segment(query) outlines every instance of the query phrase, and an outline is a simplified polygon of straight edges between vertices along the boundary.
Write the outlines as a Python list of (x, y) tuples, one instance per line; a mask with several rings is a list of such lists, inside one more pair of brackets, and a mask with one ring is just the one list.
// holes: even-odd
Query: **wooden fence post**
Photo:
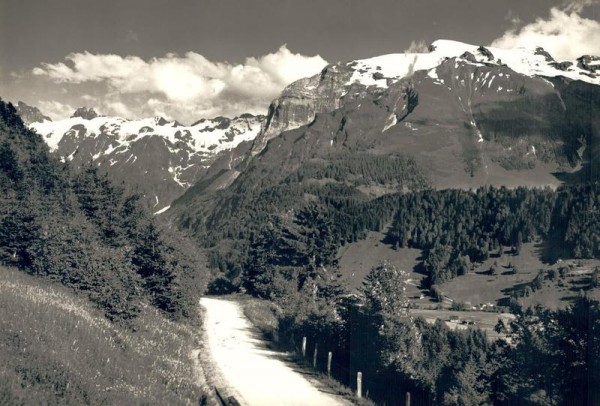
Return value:
[(328, 352), (327, 369), (327, 373), (328, 377), (331, 377), (331, 370), (332, 356), (332, 352)]
[(305, 358), (306, 356), (306, 355), (307, 337), (305, 336), (303, 337), (302, 346), (302, 357)]
[(358, 399), (362, 398), (362, 372), (357, 372), (357, 384), (356, 395)]
[(313, 368), (316, 368), (317, 359), (318, 345), (319, 344), (315, 344), (314, 352), (313, 357)]
[(406, 406), (410, 406), (411, 402), (411, 396), (410, 392), (406, 392), (405, 399), (405, 404)]

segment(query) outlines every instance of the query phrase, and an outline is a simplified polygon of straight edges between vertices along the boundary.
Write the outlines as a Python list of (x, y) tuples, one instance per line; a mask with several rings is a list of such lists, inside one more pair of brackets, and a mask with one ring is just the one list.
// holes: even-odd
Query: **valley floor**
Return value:
[(200, 302), (205, 310), (205, 326), (211, 358), (227, 386), (227, 396), (233, 396), (244, 405), (346, 405), (343, 400), (320, 390), (302, 375), (301, 371), (295, 369), (289, 361), (288, 354), (274, 351), (268, 348), (265, 342), (259, 338), (259, 333), (244, 315), (240, 304), (232, 301), (214, 298), (203, 298)]

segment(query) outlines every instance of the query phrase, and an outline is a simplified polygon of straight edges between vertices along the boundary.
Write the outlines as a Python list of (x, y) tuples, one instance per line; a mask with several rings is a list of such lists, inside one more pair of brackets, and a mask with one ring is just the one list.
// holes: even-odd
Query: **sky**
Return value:
[(542, 46), (557, 59), (573, 59), (585, 54), (600, 54), (600, 0), (218, 0), (0, 0), (0, 98), (14, 102), (21, 100), (38, 107), (54, 119), (68, 117), (79, 106), (93, 107), (102, 114), (136, 118), (159, 115), (186, 123), (222, 115), (231, 117), (245, 112), (263, 114), (285, 86), (297, 79), (318, 73), (326, 64), (418, 49), (438, 39), (451, 39), (478, 45), (490, 45), (506, 48), (521, 46)]

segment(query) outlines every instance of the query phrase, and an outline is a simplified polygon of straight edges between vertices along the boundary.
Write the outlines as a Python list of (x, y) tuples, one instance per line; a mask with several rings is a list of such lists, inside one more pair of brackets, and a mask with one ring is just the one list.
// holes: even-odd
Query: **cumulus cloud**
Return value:
[(71, 105), (54, 100), (52, 101), (39, 101), (38, 106), (42, 112), (54, 120), (61, 119), (69, 116), (73, 113), (75, 109)]
[(567, 11), (574, 11), (578, 13), (581, 13), (585, 7), (600, 3), (597, 1), (599, 0), (567, 0), (564, 4), (564, 9)]
[(107, 111), (107, 110), (112, 114), (110, 115), (115, 115), (123, 117), (129, 117), (133, 114), (129, 108), (123, 103), (119, 101), (115, 101), (113, 102), (109, 102), (104, 104), (103, 107), (103, 111)]
[(492, 42), (492, 46), (502, 48), (527, 47), (529, 48), (538, 46), (542, 47), (557, 59), (574, 59), (586, 54), (600, 55), (600, 22), (580, 16), (585, 7), (596, 2), (588, 0), (570, 1), (562, 8), (553, 7), (548, 18), (539, 18), (535, 21), (520, 28), (514, 28), (507, 31), (499, 38)]
[[(31, 72), (38, 77), (45, 77), (56, 83), (83, 84), (95, 83), (106, 87), (107, 96), (112, 100), (104, 106), (114, 112), (127, 112), (135, 116), (147, 111), (159, 109), (167, 114), (177, 117), (176, 110), (181, 110), (184, 116), (179, 119), (194, 119), (187, 115), (212, 112), (216, 114), (229, 115), (255, 111), (265, 112), (269, 101), (276, 97), (286, 85), (298, 79), (316, 74), (328, 63), (319, 56), (308, 56), (292, 53), (285, 44), (275, 52), (258, 58), (248, 57), (242, 65), (211, 61), (197, 53), (189, 52), (184, 55), (168, 54), (163, 57), (144, 60), (136, 56), (122, 56), (109, 54), (73, 53), (68, 55), (63, 63), (43, 63)], [(146, 97), (146, 106), (128, 105), (126, 95), (136, 95)]]

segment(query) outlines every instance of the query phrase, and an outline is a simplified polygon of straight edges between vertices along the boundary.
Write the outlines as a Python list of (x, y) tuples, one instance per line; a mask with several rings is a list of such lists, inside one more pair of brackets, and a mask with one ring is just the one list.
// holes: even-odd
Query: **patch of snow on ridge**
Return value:
[(153, 213), (153, 215), (156, 215), (161, 214), (165, 212), (170, 209), (170, 205), (168, 206), (167, 206)]
[(417, 70), (428, 70), (437, 66), (441, 61), (437, 55), (431, 53), (425, 54), (408, 54), (390, 54), (367, 59), (358, 60), (351, 63), (356, 63), (353, 67), (354, 71), (352, 76), (347, 84), (349, 84), (357, 82), (366, 86), (387, 87), (387, 78), (398, 79), (409, 76)]
[(396, 114), (392, 113), (388, 119), (382, 131), (383, 132), (387, 131), (388, 129), (397, 124), (397, 118)]

